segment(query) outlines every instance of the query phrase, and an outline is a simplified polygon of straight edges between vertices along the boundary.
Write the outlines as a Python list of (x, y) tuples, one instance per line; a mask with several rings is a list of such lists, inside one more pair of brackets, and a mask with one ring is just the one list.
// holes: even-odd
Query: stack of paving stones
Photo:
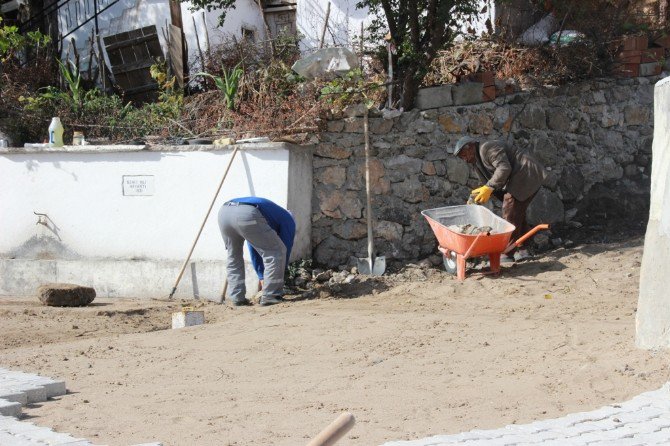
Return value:
[(576, 413), (557, 419), (539, 421), (524, 425), (509, 425), (503, 428), (494, 430), (475, 430), (453, 435), (442, 435), (411, 441), (395, 441), (386, 443), (382, 446), (445, 446), (449, 445), (514, 446), (580, 446), (584, 445), (595, 446), (615, 445), (624, 446), (670, 445), (670, 382), (662, 388), (656, 391), (644, 393), (624, 403), (607, 406), (594, 411)]
[[(35, 425), (18, 419), (22, 412), (22, 407), (28, 404), (44, 402), (49, 398), (65, 395), (67, 391), (65, 382), (22, 372), (12, 371), (0, 367), (0, 445), (23, 446), (43, 446), (47, 445), (60, 446), (93, 446), (93, 443), (81, 438), (76, 438), (66, 433), (58, 433), (48, 428)], [(161, 446), (160, 443), (148, 443), (140, 446)]]

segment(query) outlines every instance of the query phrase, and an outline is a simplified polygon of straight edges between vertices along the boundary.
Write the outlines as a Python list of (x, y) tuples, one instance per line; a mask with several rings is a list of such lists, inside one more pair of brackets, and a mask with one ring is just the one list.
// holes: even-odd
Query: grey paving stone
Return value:
[(0, 432), (0, 445), (15, 446), (43, 446), (45, 445), (36, 442), (24, 439), (19, 438), (11, 434), (4, 432)]
[(487, 446), (501, 445), (510, 446), (629, 446), (670, 445), (670, 383), (666, 383), (661, 389), (641, 394), (624, 403), (606, 406), (590, 412), (573, 413), (561, 418), (538, 421), (524, 425), (509, 425), (499, 429), (485, 431), (477, 430), (451, 435), (429, 437), (421, 440), (389, 442), (381, 446), (440, 446), (453, 445), (466, 446), (470, 445)]
[(17, 417), (21, 415), (22, 411), (22, 404), (18, 402), (14, 402), (5, 400), (0, 398), (0, 416), (6, 416)]

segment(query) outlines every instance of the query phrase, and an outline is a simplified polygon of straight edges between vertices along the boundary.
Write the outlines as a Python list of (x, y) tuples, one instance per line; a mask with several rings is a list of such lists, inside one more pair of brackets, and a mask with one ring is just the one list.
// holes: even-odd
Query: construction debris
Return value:
[(463, 225), (452, 225), (448, 226), (448, 230), (462, 234), (471, 235), (476, 235), (482, 233), (494, 233), (492, 227), (488, 226), (483, 226), (479, 227), (471, 224), (467, 224)]

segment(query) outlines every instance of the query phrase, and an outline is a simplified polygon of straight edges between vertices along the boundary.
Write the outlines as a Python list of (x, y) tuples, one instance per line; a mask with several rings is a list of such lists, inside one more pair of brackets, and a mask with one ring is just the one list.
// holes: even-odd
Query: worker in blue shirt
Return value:
[(252, 304), (246, 299), (245, 274), (243, 255), (243, 246), (246, 239), (250, 252), (253, 266), (262, 284), (262, 295), (259, 302), (261, 306), (273, 305), (283, 301), (284, 274), (290, 255), (295, 235), (295, 221), (289, 212), (268, 199), (257, 197), (234, 198), (224, 203), (219, 212), (218, 221), (227, 251), (228, 258), (227, 263), (228, 297), (233, 306)]

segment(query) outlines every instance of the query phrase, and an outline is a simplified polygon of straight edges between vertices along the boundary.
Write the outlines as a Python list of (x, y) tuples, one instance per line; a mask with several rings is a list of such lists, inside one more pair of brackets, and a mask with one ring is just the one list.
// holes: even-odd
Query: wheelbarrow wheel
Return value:
[(455, 251), (448, 251), (443, 257), (443, 263), (446, 271), (453, 275), (457, 275), (457, 259)]

